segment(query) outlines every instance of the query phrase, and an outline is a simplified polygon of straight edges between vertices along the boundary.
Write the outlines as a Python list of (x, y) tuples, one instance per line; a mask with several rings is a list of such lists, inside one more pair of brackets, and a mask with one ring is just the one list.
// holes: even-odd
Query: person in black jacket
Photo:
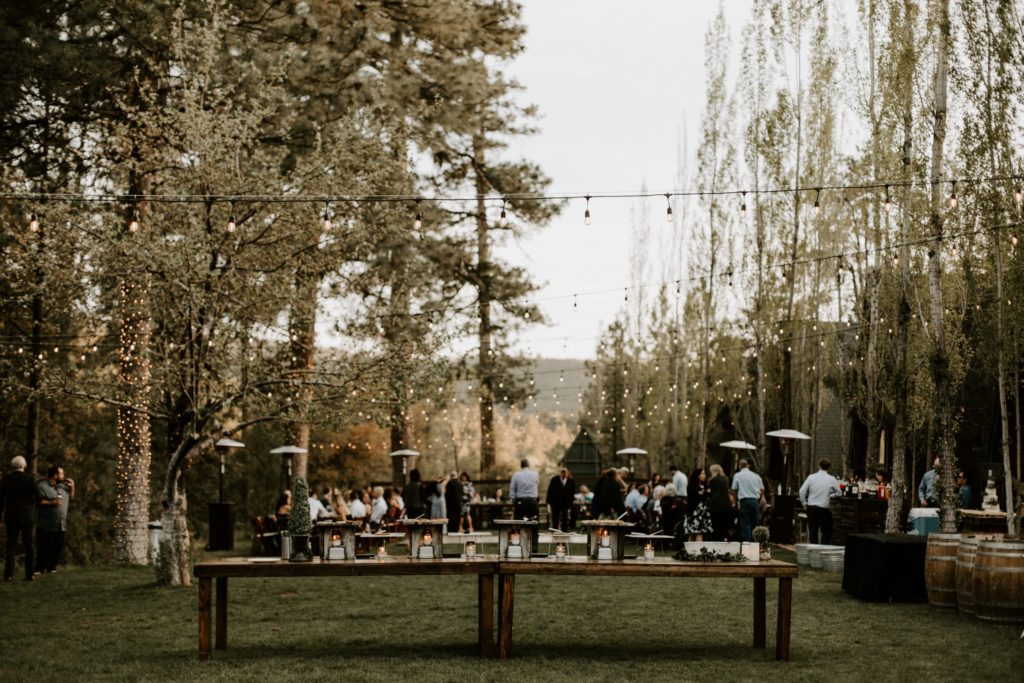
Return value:
[(621, 515), (625, 509), (621, 485), (620, 487), (621, 478), (619, 472), (614, 468), (609, 468), (603, 472), (595, 484), (594, 496), (592, 504), (593, 516), (597, 519), (614, 519)]
[(549, 484), (546, 495), (546, 502), (550, 508), (550, 527), (563, 531), (568, 531), (568, 514), (573, 506), (576, 489), (575, 482), (568, 468), (562, 468), (559, 474), (552, 478)]
[(462, 515), (462, 498), (463, 488), (458, 472), (452, 471), (444, 489), (444, 494), (446, 510), (448, 522), (448, 533), (455, 533), (459, 531), (460, 522)]
[(409, 473), (409, 481), (402, 490), (401, 496), (405, 504), (406, 516), (410, 519), (415, 519), (424, 515), (425, 510), (422, 479), (420, 471), (414, 467)]
[(13, 577), (17, 539), (21, 538), (25, 556), (25, 578), (29, 581), (33, 580), (35, 551), (33, 543), (33, 535), (38, 497), (37, 488), (31, 476), (25, 472), (27, 463), (24, 457), (16, 456), (11, 461), (12, 471), (6, 474), (0, 482), (0, 516), (6, 524), (6, 556), (4, 570), (4, 581), (11, 581)]

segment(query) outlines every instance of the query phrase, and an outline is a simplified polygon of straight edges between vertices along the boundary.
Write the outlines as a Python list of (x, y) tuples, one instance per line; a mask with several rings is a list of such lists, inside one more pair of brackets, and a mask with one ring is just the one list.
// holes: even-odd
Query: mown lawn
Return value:
[(990, 625), (922, 604), (864, 604), (842, 593), (839, 575), (807, 570), (794, 583), (792, 662), (774, 662), (775, 585), (769, 580), (768, 650), (752, 649), (750, 580), (638, 579), (587, 577), (521, 577), (517, 578), (514, 654), (510, 661), (482, 660), (476, 653), (476, 579), (471, 577), (404, 577), (313, 579), (234, 579), (230, 581), (229, 651), (215, 651), (210, 662), (197, 661), (197, 589), (157, 589), (148, 569), (69, 568), (29, 583), (0, 584), (0, 679), (21, 681), (116, 680), (334, 681), (557, 681), (745, 680), (883, 680), (1018, 681), (1024, 668), (1024, 645), (1019, 628)]

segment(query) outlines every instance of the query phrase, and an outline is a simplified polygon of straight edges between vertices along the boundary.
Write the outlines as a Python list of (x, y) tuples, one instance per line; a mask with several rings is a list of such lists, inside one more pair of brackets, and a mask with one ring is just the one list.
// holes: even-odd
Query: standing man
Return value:
[(937, 456), (934, 460), (932, 469), (927, 471), (923, 476), (918, 489), (918, 496), (921, 507), (938, 507), (938, 496), (936, 488), (937, 475), (941, 462)]
[(672, 484), (674, 485), (678, 496), (686, 497), (688, 490), (688, 479), (684, 472), (678, 469), (675, 464), (670, 464), (669, 469)]
[(732, 488), (738, 500), (740, 528), (740, 541), (753, 542), (752, 532), (760, 518), (760, 499), (764, 492), (764, 486), (761, 477), (749, 469), (749, 462), (745, 459), (741, 459), (738, 464), (739, 469), (733, 477)]
[(445, 486), (444, 493), (448, 523), (447, 529), (449, 533), (455, 533), (459, 531), (460, 523), (462, 516), (462, 501), (463, 487), (457, 471), (452, 471)]
[(514, 507), (514, 518), (519, 519), (535, 519), (539, 517), (538, 495), (539, 487), (539, 477), (537, 473), (529, 469), (529, 461), (525, 457), (520, 461), (521, 469), (512, 475), (510, 483), (510, 494)]
[(12, 471), (6, 474), (0, 482), (0, 515), (6, 523), (6, 554), (4, 570), (4, 581), (13, 580), (16, 542), (20, 536), (25, 554), (25, 580), (33, 581), (33, 569), (34, 551), (32, 534), (35, 523), (35, 511), (38, 493), (31, 476), (25, 472), (27, 461), (23, 456), (15, 456), (11, 461)]
[(56, 571), (62, 553), (67, 523), (67, 515), (69, 503), (75, 492), (73, 480), (66, 478), (62, 467), (54, 465), (47, 470), (47, 478), (37, 483), (38, 502), (37, 543), (38, 548), (37, 553), (36, 570), (43, 573), (52, 573)]
[(546, 495), (546, 502), (550, 508), (550, 526), (562, 531), (566, 531), (568, 527), (568, 514), (572, 507), (574, 502), (576, 487), (575, 482), (568, 469), (563, 467), (558, 475), (552, 478), (549, 484)]
[(828, 472), (832, 463), (824, 458), (819, 461), (819, 471), (807, 477), (799, 490), (799, 497), (806, 510), (808, 522), (810, 543), (819, 544), (819, 528), (821, 532), (820, 540), (822, 544), (830, 545), (833, 521), (830, 509), (830, 498), (843, 495), (838, 480)]

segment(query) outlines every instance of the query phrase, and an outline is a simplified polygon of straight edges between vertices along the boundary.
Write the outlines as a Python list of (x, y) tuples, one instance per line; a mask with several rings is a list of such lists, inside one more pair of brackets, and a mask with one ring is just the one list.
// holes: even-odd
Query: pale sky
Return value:
[[(525, 87), (524, 100), (539, 105), (541, 133), (518, 143), (512, 151), (539, 163), (553, 181), (552, 193), (636, 192), (645, 184), (650, 192), (688, 189), (675, 186), (680, 142), (685, 129), (691, 151), (695, 146), (704, 97), (704, 35), (720, 4), (710, 0), (524, 0), (525, 51), (508, 70)], [(584, 201), (572, 201), (547, 228), (499, 251), (504, 258), (527, 269), (543, 287), (537, 297), (552, 325), (531, 327), (521, 335), (521, 349), (543, 357), (593, 358), (597, 337), (623, 304), (623, 291), (630, 283), (631, 211), (636, 209), (636, 199), (591, 200), (592, 225), (583, 225)], [(747, 16), (749, 1), (728, 0), (727, 11), (736, 49), (740, 22)], [(664, 237), (655, 233), (672, 228), (664, 218), (665, 201), (652, 201), (652, 243)]]

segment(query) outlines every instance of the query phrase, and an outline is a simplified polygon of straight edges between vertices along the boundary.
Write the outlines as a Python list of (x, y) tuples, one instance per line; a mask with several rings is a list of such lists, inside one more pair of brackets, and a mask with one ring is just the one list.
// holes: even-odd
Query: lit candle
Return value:
[(334, 532), (331, 537), (331, 545), (334, 547), (339, 547), (342, 542), (342, 538), (339, 532)]
[(388, 553), (387, 549), (386, 544), (382, 543), (377, 549), (377, 559), (385, 559), (388, 557)]
[(509, 541), (511, 545), (516, 545), (516, 546), (520, 545), (521, 539), (520, 532), (517, 530), (515, 530), (510, 533)]
[(432, 545), (432, 534), (430, 530), (425, 530), (422, 536), (421, 543), (423, 545)]
[(566, 547), (564, 543), (557, 543), (555, 547), (555, 554), (556, 558), (564, 558), (566, 554)]
[(602, 547), (610, 547), (610, 538), (607, 529), (602, 528), (599, 532), (600, 538), (600, 543)]
[(465, 554), (467, 557), (471, 557), (475, 556), (476, 552), (476, 543), (472, 541), (468, 541), (465, 546)]
[(654, 559), (654, 549), (652, 544), (648, 543), (644, 546), (644, 559)]

